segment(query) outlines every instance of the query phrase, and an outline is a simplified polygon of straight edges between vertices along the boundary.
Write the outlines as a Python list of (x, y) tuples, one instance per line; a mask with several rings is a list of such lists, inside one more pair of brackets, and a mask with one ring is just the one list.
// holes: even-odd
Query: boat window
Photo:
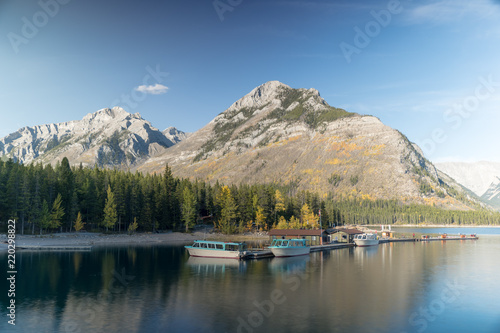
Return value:
[(218, 249), (222, 250), (223, 249), (223, 245), (221, 244), (216, 244), (216, 249)]
[(215, 249), (215, 244), (211, 243), (209, 243), (208, 246), (210, 249)]
[(195, 243), (194, 242), (193, 247), (200, 247), (200, 244), (199, 243)]
[(203, 248), (207, 248), (207, 243), (202, 243), (201, 246)]

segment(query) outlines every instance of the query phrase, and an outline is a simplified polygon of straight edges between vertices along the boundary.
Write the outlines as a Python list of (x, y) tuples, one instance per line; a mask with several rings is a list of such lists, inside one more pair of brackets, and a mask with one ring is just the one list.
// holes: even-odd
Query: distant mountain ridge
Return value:
[(500, 185), (499, 181), (500, 175), (500, 163), (483, 161), (470, 163), (464, 162), (453, 162), (437, 163), (436, 166), (442, 171), (450, 176), (456, 181), (476, 194), (485, 203), (497, 209), (500, 209)]
[(181, 142), (144, 162), (136, 169), (145, 172), (161, 172), (167, 162), (176, 176), (205, 180), (211, 182), (219, 181), (229, 184), (276, 183), (287, 184), (296, 189), (305, 189), (323, 193), (332, 193), (338, 198), (349, 198), (396, 199), (408, 202), (426, 203), (455, 209), (469, 209), (467, 196), (459, 185), (444, 174), (437, 171), (433, 164), (424, 158), (420, 149), (399, 132), (385, 125), (376, 117), (359, 115), (328, 105), (316, 89), (294, 89), (278, 81), (270, 81), (254, 89), (234, 103), (205, 126)]
[[(49, 163), (53, 164), (67, 156), (72, 165), (81, 164), (85, 166), (120, 167), (128, 167), (166, 149), (175, 143), (138, 114), (131, 114), (119, 107), (98, 110), (97, 112), (88, 114), (80, 120), (22, 128), (0, 140), (0, 158), (11, 158), (22, 163), (27, 164), (34, 162)], [(180, 142), (183, 133), (170, 128), (169, 132), (176, 133), (176, 136), (171, 138)]]

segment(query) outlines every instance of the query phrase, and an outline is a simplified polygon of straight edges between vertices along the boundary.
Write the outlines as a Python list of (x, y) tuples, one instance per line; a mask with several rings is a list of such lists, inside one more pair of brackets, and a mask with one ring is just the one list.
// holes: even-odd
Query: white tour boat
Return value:
[(240, 259), (244, 258), (247, 254), (246, 247), (245, 243), (230, 242), (212, 241), (199, 240), (195, 240), (192, 246), (185, 246), (191, 256), (196, 257), (221, 258), (225, 258)]
[(354, 243), (358, 246), (362, 247), (378, 245), (379, 243), (379, 239), (378, 239), (376, 234), (370, 233), (366, 233), (362, 234), (359, 234), (354, 237)]
[(289, 257), (294, 256), (305, 255), (310, 253), (310, 246), (307, 245), (305, 239), (275, 239), (269, 247), (275, 257)]

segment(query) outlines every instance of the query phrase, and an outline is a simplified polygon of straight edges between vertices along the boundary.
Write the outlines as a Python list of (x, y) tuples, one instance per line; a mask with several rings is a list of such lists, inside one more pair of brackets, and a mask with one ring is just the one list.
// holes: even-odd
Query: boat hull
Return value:
[(190, 256), (196, 257), (217, 258), (236, 259), (240, 259), (244, 257), (245, 256), (245, 252), (239, 251), (232, 251), (212, 249), (198, 248), (187, 247)]
[(357, 246), (362, 247), (375, 246), (379, 244), (379, 240), (377, 239), (362, 239), (364, 240), (359, 239), (355, 239), (354, 241), (356, 245)]
[(310, 247), (270, 247), (270, 249), (276, 258), (277, 257), (288, 257), (306, 255), (310, 253)]

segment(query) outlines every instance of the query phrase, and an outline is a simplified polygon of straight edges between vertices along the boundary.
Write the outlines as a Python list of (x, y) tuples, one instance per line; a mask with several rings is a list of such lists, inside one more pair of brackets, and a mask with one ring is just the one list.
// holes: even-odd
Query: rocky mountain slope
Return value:
[(167, 162), (177, 176), (229, 183), (264, 183), (277, 182), (290, 185), (290, 189), (308, 189), (325, 194), (331, 192), (339, 198), (368, 198), (397, 199), (405, 201), (433, 204), (460, 209), (467, 209), (467, 198), (459, 185), (436, 169), (423, 155), (420, 149), (399, 132), (385, 125), (375, 117), (358, 115), (328, 105), (316, 89), (294, 89), (277, 81), (270, 81), (256, 88), (228, 108), (204, 127), (176, 145), (150, 159), (137, 168), (144, 172), (161, 172)]
[(128, 167), (164, 150), (175, 144), (160, 131), (155, 128), (138, 114), (131, 114), (118, 107), (110, 109), (103, 109), (88, 115), (80, 120), (61, 123), (22, 128), (0, 140), (0, 158), (11, 158), (26, 164), (37, 162), (54, 164), (67, 157), (72, 165), (81, 164), (85, 166)]

